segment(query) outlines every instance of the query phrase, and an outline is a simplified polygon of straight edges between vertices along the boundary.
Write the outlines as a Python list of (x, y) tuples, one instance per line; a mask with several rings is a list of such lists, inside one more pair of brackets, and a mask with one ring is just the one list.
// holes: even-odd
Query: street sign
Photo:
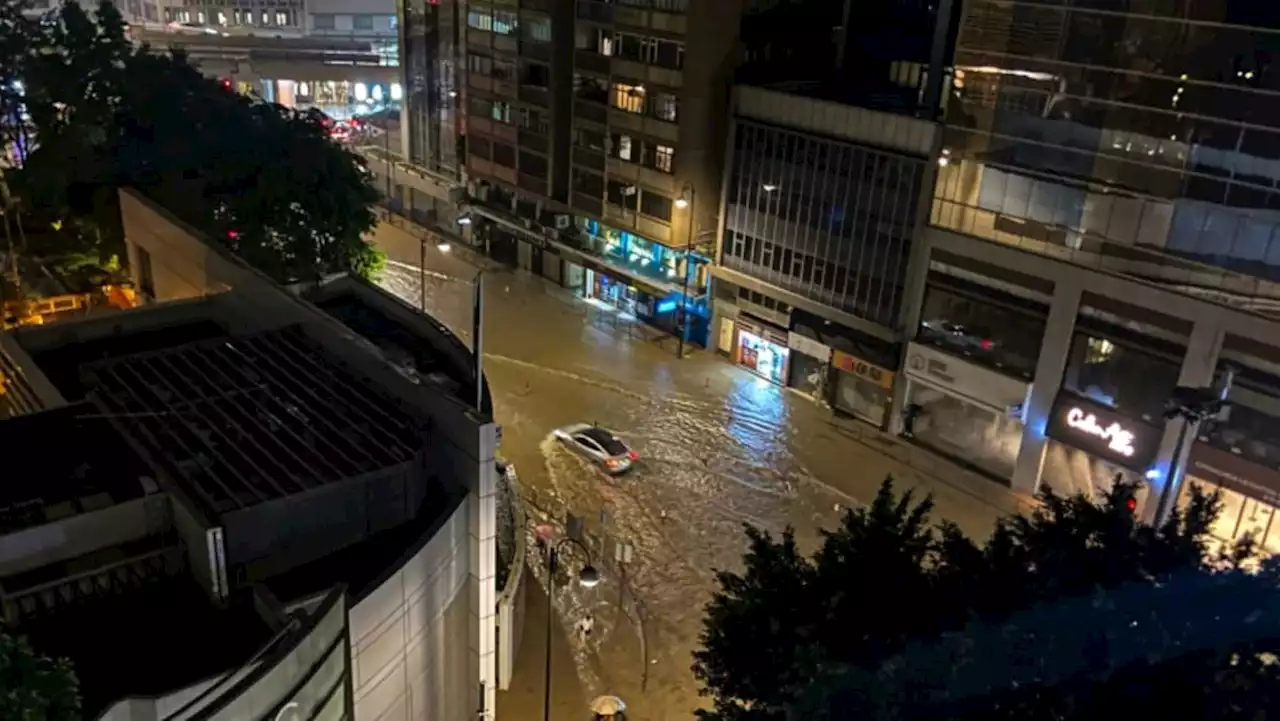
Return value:
[(566, 536), (581, 542), (585, 540), (585, 523), (582, 517), (572, 514), (568, 514), (566, 521)]
[(623, 541), (618, 543), (615, 548), (615, 560), (619, 563), (624, 563), (631, 564), (634, 554), (634, 545), (628, 542)]

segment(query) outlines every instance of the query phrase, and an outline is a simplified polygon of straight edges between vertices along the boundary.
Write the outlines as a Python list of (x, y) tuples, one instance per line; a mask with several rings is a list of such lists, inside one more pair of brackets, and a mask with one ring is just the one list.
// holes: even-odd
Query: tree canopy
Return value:
[[(109, 245), (120, 227), (115, 195), (120, 187), (134, 187), (278, 281), (289, 282), (347, 270), (368, 276), (380, 268), (380, 255), (362, 240), (373, 224), (377, 194), (360, 159), (332, 141), (318, 113), (299, 112), (234, 92), (217, 79), (204, 77), (180, 51), (158, 52), (131, 44), (116, 7), (105, 1), (91, 18), (77, 3), (62, 3), (54, 14), (33, 21), (9, 4), (0, 20), (0, 63), (7, 65), (6, 87), (22, 89), (18, 98), (0, 96), (8, 111), (7, 137), (25, 134), (31, 152), (8, 179), (31, 223), (69, 226), (81, 237)], [(25, 118), (16, 123), (15, 106), (25, 110)], [(107, 258), (116, 248), (106, 248), (99, 254)]]
[(35, 652), (25, 639), (0, 631), (0, 718), (10, 721), (79, 721), (80, 705), (78, 681), (68, 661), (64, 659), (51, 659)]
[(750, 527), (742, 571), (718, 573), (718, 589), (708, 605), (694, 671), (715, 706), (699, 713), (705, 721), (809, 719), (1080, 719), (1122, 713), (1181, 718), (1244, 719), (1280, 700), (1280, 669), (1273, 654), (1280, 650), (1280, 564), (1256, 559), (1249, 539), (1223, 552), (1209, 554), (1207, 532), (1219, 509), (1218, 499), (1193, 490), (1187, 506), (1158, 528), (1140, 523), (1128, 507), (1136, 487), (1121, 482), (1100, 501), (1043, 493), (1037, 511), (1000, 520), (987, 542), (978, 544), (947, 523), (931, 526), (932, 501), (896, 493), (888, 479), (871, 505), (847, 512), (839, 527), (826, 532), (819, 550), (807, 558), (789, 530), (778, 539)]

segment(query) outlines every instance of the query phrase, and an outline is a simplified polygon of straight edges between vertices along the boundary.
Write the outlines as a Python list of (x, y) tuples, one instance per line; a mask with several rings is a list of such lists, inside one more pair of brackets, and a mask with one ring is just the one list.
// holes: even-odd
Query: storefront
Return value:
[(908, 345), (904, 380), (906, 384), (902, 431), (920, 443), (950, 457), (964, 461), (985, 472), (1004, 480), (1011, 480), (1023, 433), (1023, 412), (1030, 384), (1019, 378), (1011, 377), (950, 355), (936, 349), (913, 342)]
[(735, 363), (772, 382), (782, 385), (786, 384), (790, 352), (786, 332), (763, 323), (755, 319), (739, 315), (736, 323), (734, 352), (733, 359)]
[(1280, 505), (1280, 470), (1258, 464), (1200, 441), (1192, 446), (1188, 460), (1184, 488), (1178, 503), (1185, 504), (1191, 495), (1185, 488), (1196, 487), (1206, 493), (1219, 492), (1222, 505), (1221, 512), (1210, 530), (1211, 537), (1219, 544), (1229, 544), (1248, 534), (1252, 535), (1259, 548), (1269, 554), (1280, 552), (1280, 523), (1276, 522), (1275, 508)]
[(793, 330), (789, 332), (787, 345), (790, 350), (790, 367), (787, 385), (801, 394), (817, 402), (827, 402), (827, 383), (830, 370), (831, 348), (821, 342)]
[(845, 352), (834, 350), (830, 365), (835, 369), (832, 401), (835, 408), (881, 428), (885, 426), (892, 401), (892, 390), (896, 373)]
[(1069, 391), (1061, 391), (1056, 399), (1046, 427), (1046, 435), (1050, 440), (1043, 466), (1041, 482), (1057, 493), (1064, 495), (1082, 493), (1091, 498), (1097, 498), (1109, 491), (1118, 476), (1132, 482), (1141, 482), (1156, 459), (1164, 428), (1125, 415), (1112, 408)]

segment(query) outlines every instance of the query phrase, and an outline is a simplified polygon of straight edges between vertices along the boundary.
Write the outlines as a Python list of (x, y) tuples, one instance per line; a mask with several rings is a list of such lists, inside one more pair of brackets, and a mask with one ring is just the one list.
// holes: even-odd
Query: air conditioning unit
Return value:
[(554, 217), (554, 228), (561, 230), (567, 230), (572, 224), (572, 218), (567, 214), (556, 214)]
[(522, 219), (524, 227), (528, 230), (533, 230), (535, 226), (535, 222), (530, 219)]

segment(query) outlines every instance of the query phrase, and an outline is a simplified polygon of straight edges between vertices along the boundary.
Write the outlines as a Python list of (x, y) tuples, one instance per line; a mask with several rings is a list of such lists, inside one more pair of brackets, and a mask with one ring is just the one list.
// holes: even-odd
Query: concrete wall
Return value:
[(170, 525), (169, 499), (161, 493), (131, 500), (92, 512), (79, 514), (5, 535), (0, 546), (0, 577), (10, 576), (47, 565), (67, 560), (102, 549), (136, 540), (167, 530)]
[(475, 715), (477, 702), (477, 680), (470, 656), (468, 506), (462, 503), (433, 537), (394, 574), (350, 609), (353, 694), (357, 721), (394, 721), (460, 719)]
[[(487, 709), (496, 708), (496, 469), (497, 427), (490, 418), (480, 416), (462, 402), (431, 387), (418, 385), (403, 376), (371, 343), (310, 304), (290, 294), (225, 251), (207, 246), (194, 232), (133, 191), (120, 192), (126, 237), (131, 245), (150, 249), (158, 296), (162, 298), (159, 276), (161, 266), (173, 279), (168, 287), (184, 293), (214, 294), (231, 287), (236, 292), (217, 295), (213, 302), (225, 311), (223, 322), (234, 332), (251, 332), (295, 324), (375, 388), (383, 389), (388, 399), (408, 407), (411, 414), (432, 418), (434, 444), (444, 482), (455, 483), (469, 492), (465, 504), (465, 555), (468, 593), (457, 596), (463, 603), (448, 605), (449, 619), (469, 615), (459, 634), (465, 656), (453, 659), (468, 677), (466, 707), (474, 714), (479, 686), (484, 683)], [(423, 626), (410, 624), (405, 639), (413, 639)], [(387, 697), (377, 694), (369, 703), (379, 703)], [(419, 671), (417, 667), (407, 666), (406, 674)]]

